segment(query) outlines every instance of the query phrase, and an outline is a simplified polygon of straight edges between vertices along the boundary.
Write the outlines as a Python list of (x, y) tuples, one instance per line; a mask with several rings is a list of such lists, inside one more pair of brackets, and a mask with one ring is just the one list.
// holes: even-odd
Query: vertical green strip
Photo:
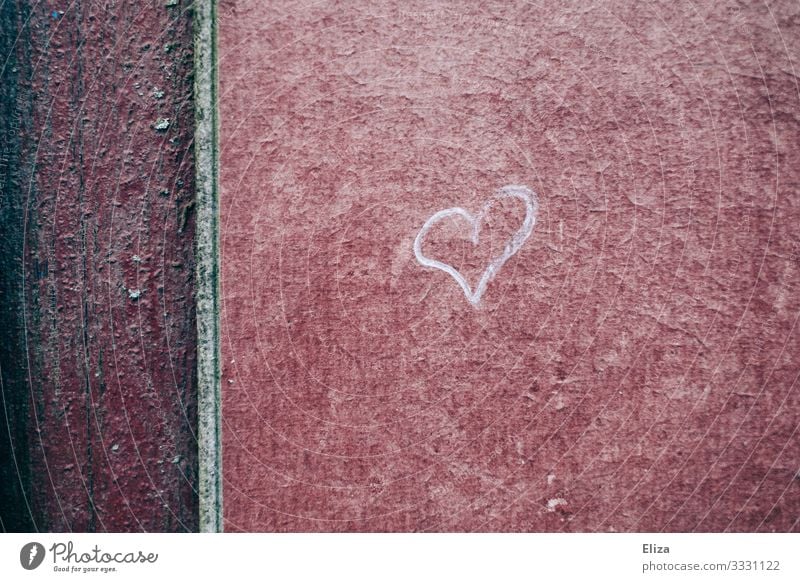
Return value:
[(219, 229), (219, 195), (218, 122), (217, 99), (218, 94), (216, 8), (216, 0), (196, 0), (195, 5), (194, 27), (195, 117), (196, 121), (195, 142), (197, 217), (196, 254), (198, 345), (198, 413), (199, 450), (199, 528), (201, 532), (223, 532), (222, 515), (221, 387)]
[(28, 26), (29, 8), (17, 2), (1, 2), (0, 7), (0, 328), (0, 449), (0, 533), (37, 531), (31, 495), (30, 446), (29, 435), (36, 435), (29, 419), (32, 390), (28, 383), (30, 357), (26, 340), (26, 297), (24, 260), (25, 256), (25, 223), (28, 218), (25, 205), (30, 204), (25, 188), (30, 170), (29, 153), (31, 140), (23, 130), (30, 122), (31, 110), (30, 71), (29, 54), (25, 49), (29, 42), (30, 30)]

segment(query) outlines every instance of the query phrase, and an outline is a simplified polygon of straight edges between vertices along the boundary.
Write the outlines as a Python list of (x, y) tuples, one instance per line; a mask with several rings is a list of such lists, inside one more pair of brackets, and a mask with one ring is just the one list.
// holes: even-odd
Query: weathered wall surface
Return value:
[(0, 53), (5, 59), (0, 71), (0, 203), (0, 328), (2, 335), (0, 342), (0, 444), (0, 531), (27, 531), (33, 529), (32, 513), (26, 496), (30, 490), (28, 434), (28, 399), (27, 368), (24, 360), (25, 346), (22, 254), (24, 223), (22, 174), (19, 170), (21, 162), (20, 131), (30, 121), (28, 103), (18, 95), (18, 79), (28, 70), (25, 55), (15, 45), (18, 20), (17, 6), (12, 1), (0, 4)]
[[(196, 473), (195, 324), (193, 293), (193, 198), (192, 18), (185, 2), (79, 2), (61, 8), (42, 3), (6, 2), (2, 6), (4, 75), (3, 113), (18, 112), (3, 120), (5, 143), (13, 150), (14, 164), (4, 164), (2, 276), (4, 344), (2, 355), (3, 392), (18, 457), (23, 458), (21, 486), (4, 489), (3, 528), (50, 531), (180, 531), (197, 529)], [(3, 480), (10, 476), (6, 457)]]
[[(798, 367), (800, 290), (798, 71), (800, 11), (796, 2), (534, 2), (269, 2), (238, 0), (220, 5), (225, 518), (228, 530), (797, 531), (800, 512)], [(449, 274), (420, 267), (411, 251), (415, 235), (434, 211), (457, 206), (477, 212), (498, 186), (524, 184), (538, 192), (541, 206), (533, 235), (489, 286), (478, 308), (471, 306)], [(491, 211), (482, 244), (472, 247), (465, 223), (442, 223), (427, 236), (425, 252), (454, 266), (473, 282), (521, 222), (520, 208), (503, 204)]]

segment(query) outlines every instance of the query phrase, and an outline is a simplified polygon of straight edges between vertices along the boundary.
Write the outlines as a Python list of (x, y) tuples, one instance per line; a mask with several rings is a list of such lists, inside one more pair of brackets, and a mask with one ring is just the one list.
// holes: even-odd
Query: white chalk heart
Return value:
[[(463, 208), (455, 207), (439, 211), (429, 218), (418, 233), (414, 243), (414, 251), (416, 259), (421, 265), (441, 270), (449, 274), (461, 287), (468, 301), (474, 305), (478, 304), (488, 284), (507, 260), (519, 250), (532, 233), (535, 223), (538, 210), (538, 201), (534, 192), (525, 186), (508, 185), (502, 188), (488, 201), (477, 215), (473, 215)], [(471, 239), (474, 245), (478, 245), (481, 223), (494, 203), (500, 199), (512, 197), (521, 200), (526, 205), (526, 215), (520, 228), (505, 245), (503, 253), (492, 260), (484, 271), (474, 291), (470, 287), (463, 275), (451, 265), (425, 256), (422, 251), (422, 241), (433, 225), (442, 220), (454, 216), (460, 216), (470, 223), (472, 230)]]

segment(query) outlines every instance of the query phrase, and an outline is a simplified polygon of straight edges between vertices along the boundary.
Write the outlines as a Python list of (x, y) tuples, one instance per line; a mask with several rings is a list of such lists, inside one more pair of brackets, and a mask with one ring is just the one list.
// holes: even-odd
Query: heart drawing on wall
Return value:
[[(441, 270), (450, 275), (461, 287), (467, 299), (473, 306), (477, 306), (488, 284), (506, 262), (510, 258), (519, 250), (532, 233), (535, 223), (538, 210), (538, 200), (536, 194), (526, 186), (510, 185), (499, 189), (493, 197), (485, 203), (480, 212), (475, 215), (460, 207), (448, 208), (435, 213), (424, 224), (414, 240), (414, 253), (417, 260), (423, 266)], [(438, 222), (449, 217), (461, 217), (471, 225), (471, 240), (474, 245), (478, 244), (481, 225), (492, 206), (498, 201), (505, 198), (517, 198), (525, 204), (526, 214), (522, 224), (505, 245), (502, 254), (492, 259), (482, 274), (474, 290), (472, 290), (463, 275), (451, 265), (425, 256), (422, 251), (422, 243), (429, 230)]]

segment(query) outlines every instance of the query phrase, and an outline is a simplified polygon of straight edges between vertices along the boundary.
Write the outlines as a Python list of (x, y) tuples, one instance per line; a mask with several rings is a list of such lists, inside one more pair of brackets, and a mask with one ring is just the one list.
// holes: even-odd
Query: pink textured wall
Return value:
[[(798, 350), (800, 184), (798, 62), (800, 10), (797, 3), (581, 2), (268, 2), (238, 0), (220, 5), (225, 518), (227, 530), (417, 531), (422, 530), (553, 531), (797, 531), (800, 512)], [(416, 234), (433, 212), (457, 206), (477, 213), (497, 187), (523, 184), (538, 192), (540, 207), (535, 231), (489, 285), (478, 307), (470, 304), (449, 274), (420, 266), (411, 250)], [(524, 206), (506, 200), (490, 210), (479, 245), (473, 247), (466, 222), (448, 218), (429, 231), (425, 253), (455, 266), (472, 284), (522, 222)]]

